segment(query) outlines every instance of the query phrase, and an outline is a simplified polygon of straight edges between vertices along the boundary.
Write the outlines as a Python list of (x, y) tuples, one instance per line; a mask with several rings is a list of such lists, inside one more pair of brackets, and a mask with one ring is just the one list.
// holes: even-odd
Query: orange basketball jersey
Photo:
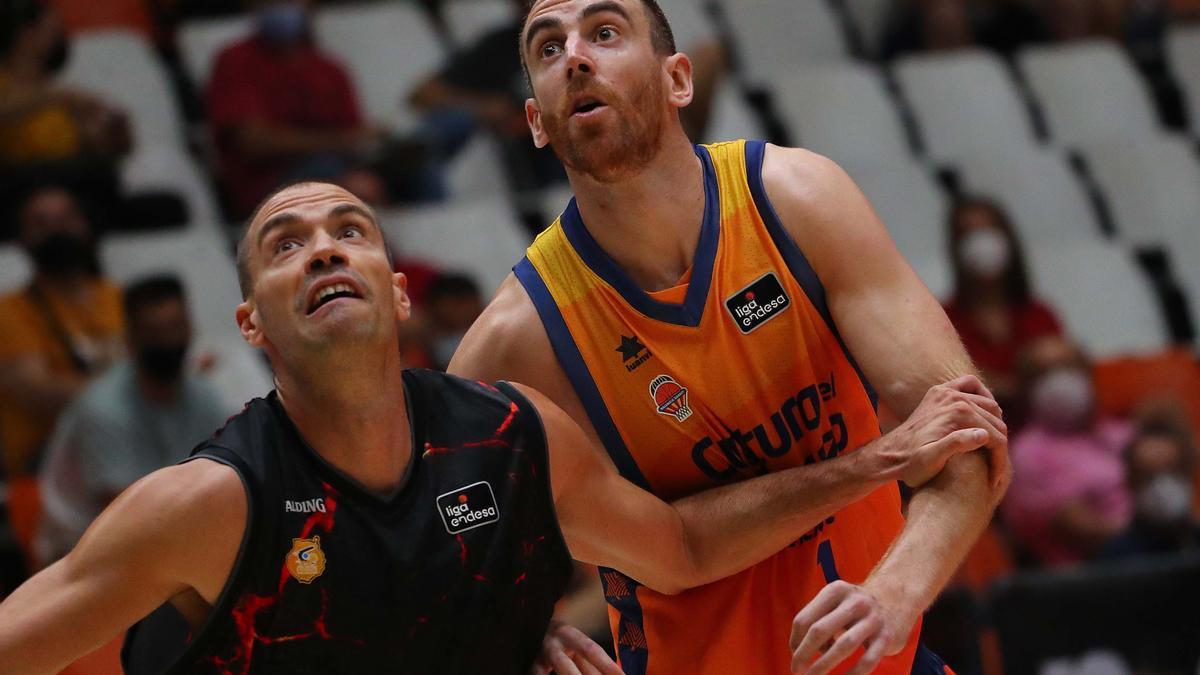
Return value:
[[(692, 269), (679, 287), (656, 293), (643, 292), (591, 237), (573, 200), (555, 223), (538, 237), (514, 271), (535, 305), (558, 358), (612, 459), (626, 478), (668, 500), (723, 484), (838, 457), (879, 437), (874, 394), (842, 342), (828, 310), (822, 285), (801, 251), (784, 230), (766, 196), (760, 179), (765, 143), (738, 141), (695, 148), (704, 168), (706, 205)], [(792, 618), (832, 579), (862, 583), (903, 527), (898, 490), (894, 483), (839, 511), (776, 555), (734, 576), (671, 597), (658, 594), (614, 570), (600, 570), (621, 663), (627, 674), (790, 673), (789, 638)], [(903, 652), (884, 661), (877, 673), (913, 672), (919, 625)], [(920, 664), (934, 657), (923, 650), (915, 669), (926, 673)]]

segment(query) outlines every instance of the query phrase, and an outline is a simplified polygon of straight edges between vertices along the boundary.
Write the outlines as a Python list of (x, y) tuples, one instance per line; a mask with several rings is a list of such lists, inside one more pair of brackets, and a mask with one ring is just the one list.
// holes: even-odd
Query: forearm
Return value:
[(926, 610), (949, 580), (989, 522), (999, 496), (993, 487), (986, 458), (981, 451), (952, 458), (936, 479), (916, 490), (910, 500), (905, 527), (868, 579), (867, 585), (918, 615)]
[[(740, 571), (774, 554), (800, 538), (842, 508), (864, 497), (888, 481), (868, 460), (869, 453), (861, 450), (830, 460), (774, 473), (699, 493), (672, 503), (683, 522), (683, 534), (691, 564), (685, 584), (689, 587), (708, 583)], [(883, 438), (874, 443), (886, 443)]]

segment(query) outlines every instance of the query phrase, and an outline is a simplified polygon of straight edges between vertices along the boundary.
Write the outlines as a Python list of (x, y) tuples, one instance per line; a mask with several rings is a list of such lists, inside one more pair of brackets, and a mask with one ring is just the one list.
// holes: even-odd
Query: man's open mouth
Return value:
[(335, 283), (318, 289), (309, 305), (307, 313), (311, 315), (326, 304), (340, 298), (361, 298), (362, 296), (357, 292), (353, 286), (347, 283)]
[(597, 99), (591, 98), (587, 98), (577, 102), (573, 111), (572, 115), (587, 114), (605, 106), (603, 102)]

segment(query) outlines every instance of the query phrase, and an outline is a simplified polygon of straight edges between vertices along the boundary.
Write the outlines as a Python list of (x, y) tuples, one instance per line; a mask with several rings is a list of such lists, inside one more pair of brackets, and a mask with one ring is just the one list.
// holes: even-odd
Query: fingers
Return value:
[(573, 660), (575, 665), (580, 671), (582, 675), (603, 675), (601, 671), (591, 664), (586, 658), (581, 655), (577, 655)]
[[(623, 675), (621, 668), (609, 656), (602, 647), (581, 631), (574, 627), (566, 624), (561, 624), (556, 631), (557, 637), (562, 640), (568, 651), (572, 652), (576, 663), (584, 662), (594, 671), (600, 675)], [(584, 671), (584, 675), (588, 675), (588, 671)]]
[[(838, 633), (849, 626), (856, 625), (871, 611), (871, 602), (860, 594), (847, 597), (831, 612), (814, 623), (794, 652), (792, 662), (793, 672), (797, 672), (813, 659), (823, 647), (838, 638)], [(840, 662), (840, 658), (833, 663)], [(850, 650), (857, 646), (856, 643)]]
[(554, 672), (558, 675), (583, 675), (569, 656), (564, 651), (556, 651), (550, 655), (550, 659)]
[(978, 376), (973, 375), (965, 375), (945, 383), (943, 386), (965, 393), (980, 395), (994, 400), (994, 396)]
[(530, 670), (530, 675), (551, 675), (552, 671), (552, 667), (548, 663), (543, 660), (544, 656), (538, 659)]
[(867, 675), (873, 671), (883, 658), (886, 645), (886, 640), (881, 636), (868, 644), (867, 649), (864, 655), (852, 669), (846, 675)]
[(878, 637), (883, 628), (883, 622), (877, 617), (869, 617), (856, 623), (848, 630), (843, 633), (825, 653), (806, 670), (806, 675), (825, 675), (852, 655), (859, 647), (869, 643)]
[(796, 650), (811, 628), (820, 618), (830, 613), (853, 588), (850, 584), (843, 581), (834, 581), (823, 588), (794, 618), (790, 640), (789, 644), (792, 650)]

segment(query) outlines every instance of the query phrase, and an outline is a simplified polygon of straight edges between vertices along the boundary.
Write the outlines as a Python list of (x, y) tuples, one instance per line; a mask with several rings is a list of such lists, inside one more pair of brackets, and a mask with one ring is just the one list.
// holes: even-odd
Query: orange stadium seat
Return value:
[(1141, 405), (1162, 402), (1170, 402), (1179, 406), (1186, 415), (1194, 433), (1200, 436), (1200, 366), (1191, 351), (1185, 348), (1172, 348), (1155, 355), (1109, 359), (1097, 362), (1094, 371), (1099, 406), (1102, 413), (1121, 416), (1133, 415)]

